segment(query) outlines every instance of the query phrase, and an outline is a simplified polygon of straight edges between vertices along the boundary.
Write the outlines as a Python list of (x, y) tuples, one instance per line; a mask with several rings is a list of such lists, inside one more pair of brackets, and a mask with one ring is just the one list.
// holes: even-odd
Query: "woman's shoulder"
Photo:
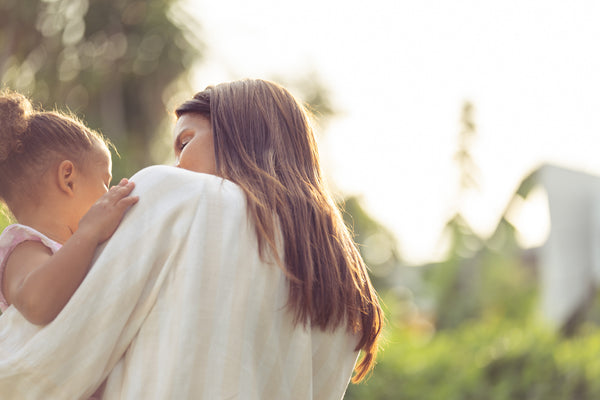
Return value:
[(167, 179), (181, 181), (192, 181), (199, 182), (197, 181), (220, 183), (224, 182), (229, 185), (235, 185), (234, 183), (218, 176), (204, 173), (199, 173), (176, 167), (164, 165), (154, 165), (142, 169), (133, 175), (130, 179), (136, 182), (142, 182), (151, 181), (149, 182), (161, 181)]
[(223, 200), (228, 199), (236, 201), (245, 199), (243, 192), (239, 186), (229, 180), (213, 175), (195, 172), (175, 167), (163, 165), (155, 165), (142, 169), (135, 174), (129, 179), (136, 183), (134, 194), (140, 196), (141, 201), (145, 195), (152, 195), (161, 196), (167, 193), (185, 193), (186, 197), (190, 195), (198, 194), (204, 197), (218, 198)]

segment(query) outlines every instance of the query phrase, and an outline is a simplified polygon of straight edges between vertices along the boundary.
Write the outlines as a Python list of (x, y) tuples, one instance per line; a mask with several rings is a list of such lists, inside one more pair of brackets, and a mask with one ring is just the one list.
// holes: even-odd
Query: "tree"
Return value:
[(472, 140), (476, 137), (476, 127), (473, 116), (475, 107), (469, 102), (465, 102), (462, 107), (461, 126), (458, 137), (458, 146), (455, 158), (459, 172), (459, 184), (455, 214), (446, 223), (444, 234), (449, 243), (448, 257), (440, 263), (429, 265), (424, 268), (425, 279), (429, 282), (435, 305), (436, 325), (437, 330), (457, 328), (468, 320), (483, 318), (487, 314), (495, 314), (526, 319), (531, 313), (535, 293), (531, 271), (527, 267), (527, 262), (522, 256), (522, 250), (518, 245), (515, 235), (515, 228), (505, 219), (501, 220), (492, 236), (486, 239), (479, 236), (470, 226), (461, 213), (467, 192), (478, 187), (478, 169), (472, 157), (470, 148)]
[(466, 100), (463, 104), (461, 114), (461, 128), (458, 137), (458, 146), (455, 157), (460, 174), (460, 190), (459, 195), (460, 197), (467, 189), (478, 189), (478, 169), (472, 157), (470, 148), (472, 140), (476, 137), (476, 125), (474, 121), (474, 105), (470, 102)]
[(46, 107), (58, 105), (59, 110), (66, 106), (93, 128), (101, 130), (127, 157), (115, 160), (114, 176), (127, 176), (156, 159), (153, 145), (164, 126), (168, 101), (178, 91), (195, 61), (202, 55), (203, 43), (196, 34), (199, 24), (177, 10), (178, 0), (125, 1), (119, 0), (90, 1), (84, 0), (3, 0), (0, 5), (0, 74), (3, 84), (29, 96)]

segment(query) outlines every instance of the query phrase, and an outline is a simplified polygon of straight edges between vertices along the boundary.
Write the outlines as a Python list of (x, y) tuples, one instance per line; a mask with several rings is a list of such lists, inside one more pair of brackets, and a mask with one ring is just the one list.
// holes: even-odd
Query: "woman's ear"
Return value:
[(69, 160), (63, 160), (59, 165), (57, 171), (58, 187), (59, 185), (60, 190), (70, 196), (74, 195), (73, 194), (73, 187), (76, 173), (74, 164)]

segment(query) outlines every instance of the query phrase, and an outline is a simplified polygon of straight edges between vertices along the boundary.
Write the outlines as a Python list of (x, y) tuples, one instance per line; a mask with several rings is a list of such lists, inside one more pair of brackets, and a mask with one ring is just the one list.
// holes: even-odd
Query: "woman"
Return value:
[[(34, 391), (55, 398), (79, 398), (90, 394), (107, 377), (104, 399), (157, 398), (341, 399), (360, 349), (364, 352), (353, 380), (358, 383), (373, 367), (383, 315), (359, 254), (323, 182), (314, 136), (304, 109), (283, 87), (261, 80), (243, 80), (210, 87), (176, 109), (175, 148), (178, 167), (203, 174), (153, 166), (133, 176), (140, 200), (123, 221), (113, 238), (101, 249), (88, 276), (65, 309), (52, 324), (18, 343), (4, 344), (0, 323), (0, 354), (11, 353), (0, 362), (0, 392), (17, 394), (22, 398), (35, 398)], [(22, 324), (16, 315), (7, 314), (7, 322)], [(99, 296), (98, 287), (106, 288)]]

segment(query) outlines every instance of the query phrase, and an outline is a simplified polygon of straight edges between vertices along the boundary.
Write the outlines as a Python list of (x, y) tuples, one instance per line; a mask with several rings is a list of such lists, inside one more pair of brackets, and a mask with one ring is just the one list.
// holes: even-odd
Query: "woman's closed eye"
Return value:
[(184, 150), (182, 149), (186, 147), (185, 146), (189, 143), (190, 139), (188, 138), (180, 142), (180, 150)]
[(192, 139), (192, 135), (187, 134), (189, 135), (181, 135), (177, 138), (176, 145), (176, 151), (180, 153), (191, 140)]

